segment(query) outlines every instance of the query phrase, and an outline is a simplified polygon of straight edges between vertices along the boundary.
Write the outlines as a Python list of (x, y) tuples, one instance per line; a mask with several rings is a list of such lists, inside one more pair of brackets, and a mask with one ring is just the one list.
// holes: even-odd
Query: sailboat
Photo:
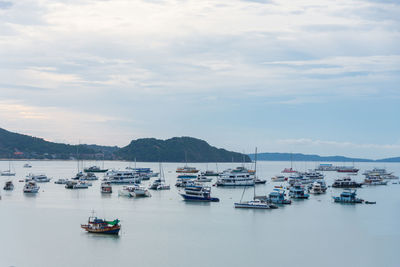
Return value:
[(165, 181), (164, 172), (161, 165), (161, 161), (159, 164), (159, 166), (160, 178), (153, 181), (154, 182), (150, 185), (149, 189), (158, 190), (168, 190), (170, 189), (170, 185), (167, 185)]
[(281, 172), (284, 173), (297, 173), (297, 171), (293, 169), (293, 156), (291, 152), (291, 166), (290, 168), (286, 168)]
[(15, 176), (16, 174), (15, 172), (11, 172), (11, 160), (9, 160), (9, 169), (1, 172), (1, 176)]
[[(244, 188), (240, 202), (236, 203), (234, 203), (234, 207), (237, 208), (256, 209), (274, 209), (278, 208), (277, 206), (269, 202), (258, 199), (257, 200), (256, 193), (256, 188), (254, 185), (254, 189), (253, 200), (247, 201), (242, 201), (246, 188), (245, 186)], [(257, 149), (256, 147), (255, 158), (255, 163), (257, 159)], [(256, 165), (255, 168), (255, 173), (253, 174), (256, 174)]]

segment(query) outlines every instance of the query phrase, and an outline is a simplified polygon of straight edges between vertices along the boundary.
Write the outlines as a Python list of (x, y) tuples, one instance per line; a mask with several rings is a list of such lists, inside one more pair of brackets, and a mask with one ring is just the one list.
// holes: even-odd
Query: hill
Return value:
[(394, 157), (392, 158), (388, 158), (377, 160), (375, 161), (378, 162), (400, 162), (400, 157)]
[[(10, 132), (4, 129), (0, 128), (0, 158), (12, 158), (19, 159), (17, 158), (32, 159), (65, 159), (76, 158), (78, 151), (80, 159), (88, 159), (103, 158), (103, 151), (107, 152), (111, 148), (92, 145), (73, 145), (50, 142), (43, 139), (26, 135)], [(110, 160), (112, 153), (105, 153)]]
[[(329, 162), (373, 162), (375, 161), (370, 159), (356, 158), (352, 158), (341, 156), (328, 156), (310, 155), (298, 153), (261, 153), (257, 154), (257, 160), (274, 161), (306, 161)], [(249, 155), (252, 160), (254, 159), (254, 154)]]
[(134, 140), (127, 146), (115, 152), (116, 157), (127, 160), (134, 160), (148, 162), (155, 162), (159, 161), (170, 162), (231, 162), (242, 162), (244, 161), (249, 162), (250, 158), (246, 155), (221, 149), (211, 146), (205, 141), (190, 137), (176, 137), (166, 140), (162, 140), (151, 138), (147, 138)]

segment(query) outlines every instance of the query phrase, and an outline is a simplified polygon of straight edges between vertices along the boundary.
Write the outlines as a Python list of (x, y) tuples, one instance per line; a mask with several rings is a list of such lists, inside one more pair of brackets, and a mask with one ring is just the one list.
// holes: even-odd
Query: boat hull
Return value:
[(185, 201), (192, 201), (209, 202), (219, 202), (219, 199), (217, 198), (212, 198), (214, 197), (207, 198), (198, 196), (194, 196), (183, 194), (181, 192), (180, 196), (181, 195)]
[(121, 227), (119, 226), (108, 227), (104, 229), (94, 229), (87, 226), (89, 225), (81, 225), (81, 228), (85, 230), (90, 233), (100, 234), (117, 235), (118, 235)]
[(235, 208), (252, 209), (272, 209), (276, 208), (271, 205), (265, 204), (255, 204), (239, 203), (234, 203)]

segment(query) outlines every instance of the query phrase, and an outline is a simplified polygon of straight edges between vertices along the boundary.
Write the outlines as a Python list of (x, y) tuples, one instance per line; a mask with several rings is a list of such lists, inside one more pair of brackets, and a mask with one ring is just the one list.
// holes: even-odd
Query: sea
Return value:
[[(102, 173), (89, 189), (68, 190), (62, 185), (54, 184), (55, 179), (72, 177), (77, 173), (78, 163), (73, 161), (31, 161), (32, 168), (23, 168), (24, 161), (11, 161), (11, 170), (15, 170), (16, 177), (1, 176), (0, 225), (0, 266), (150, 266), (192, 267), (217, 266), (221, 267), (266, 266), (361, 266), (400, 266), (399, 254), (400, 232), (400, 185), (397, 180), (391, 181), (385, 186), (365, 186), (357, 190), (358, 197), (371, 201), (377, 201), (376, 205), (348, 205), (333, 203), (332, 197), (340, 194), (343, 190), (330, 188), (322, 195), (311, 195), (308, 200), (296, 200), (291, 204), (272, 210), (256, 210), (234, 209), (234, 202), (253, 199), (253, 189), (212, 187), (212, 195), (221, 199), (218, 203), (192, 203), (183, 201), (174, 185), (176, 181), (176, 168), (183, 165), (176, 163), (162, 163), (163, 169), (171, 190), (165, 191), (152, 191), (150, 198), (127, 198), (118, 196), (118, 190), (123, 186), (113, 186), (113, 194), (105, 195), (100, 193)], [(98, 217), (110, 220), (120, 218), (122, 227), (119, 236), (109, 236), (86, 233), (79, 225), (86, 223), (93, 210)], [(266, 184), (256, 186), (256, 195), (267, 195), (280, 182), (272, 183), (270, 178), (290, 166), (290, 162), (265, 162), (257, 162), (258, 177), (268, 180)], [(43, 173), (52, 178), (52, 182), (40, 184), (40, 192), (35, 195), (24, 194), (22, 190), (24, 185), (22, 181), (28, 173)], [(364, 171), (376, 167), (385, 168), (399, 177), (400, 163), (356, 163), (355, 167), (360, 168), (359, 174), (351, 177), (362, 182)], [(134, 163), (119, 161), (107, 161), (103, 162), (83, 161), (79, 167), (97, 165), (122, 170), (129, 166), (133, 167)], [(221, 170), (238, 167), (241, 163), (194, 163), (189, 165), (202, 170)], [(293, 168), (302, 171), (315, 168), (318, 162), (295, 162)], [(345, 176), (336, 172), (325, 172), (327, 185), (331, 185), (334, 179)], [(136, 162), (136, 167), (149, 167), (158, 172), (160, 164)], [(13, 179), (15, 189), (10, 192), (2, 190), (4, 182)], [(0, 170), (8, 169), (9, 161), (0, 161)], [(150, 181), (144, 181), (142, 185), (148, 185)]]

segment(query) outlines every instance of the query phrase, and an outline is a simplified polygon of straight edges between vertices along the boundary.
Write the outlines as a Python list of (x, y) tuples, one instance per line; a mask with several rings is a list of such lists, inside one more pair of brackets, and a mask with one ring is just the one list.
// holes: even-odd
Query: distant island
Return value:
[[(400, 157), (388, 158), (376, 160), (360, 158), (353, 158), (341, 156), (328, 156), (310, 155), (298, 153), (265, 153), (257, 153), (257, 160), (266, 161), (303, 161), (326, 162), (400, 162)], [(254, 161), (255, 155), (254, 154), (249, 154), (249, 157)]]
[(86, 145), (87, 144), (73, 145), (50, 142), (43, 139), (26, 135), (11, 132), (4, 129), (0, 128), (0, 158), (5, 159), (61, 159), (65, 160), (72, 159), (99, 160), (103, 159), (108, 160), (127, 160), (131, 161), (135, 160), (145, 162), (244, 162), (250, 162), (251, 160), (248, 155), (210, 146), (206, 141), (190, 137), (176, 137), (165, 140), (161, 140), (153, 138), (146, 138), (134, 140), (128, 145), (124, 147), (112, 146)]

